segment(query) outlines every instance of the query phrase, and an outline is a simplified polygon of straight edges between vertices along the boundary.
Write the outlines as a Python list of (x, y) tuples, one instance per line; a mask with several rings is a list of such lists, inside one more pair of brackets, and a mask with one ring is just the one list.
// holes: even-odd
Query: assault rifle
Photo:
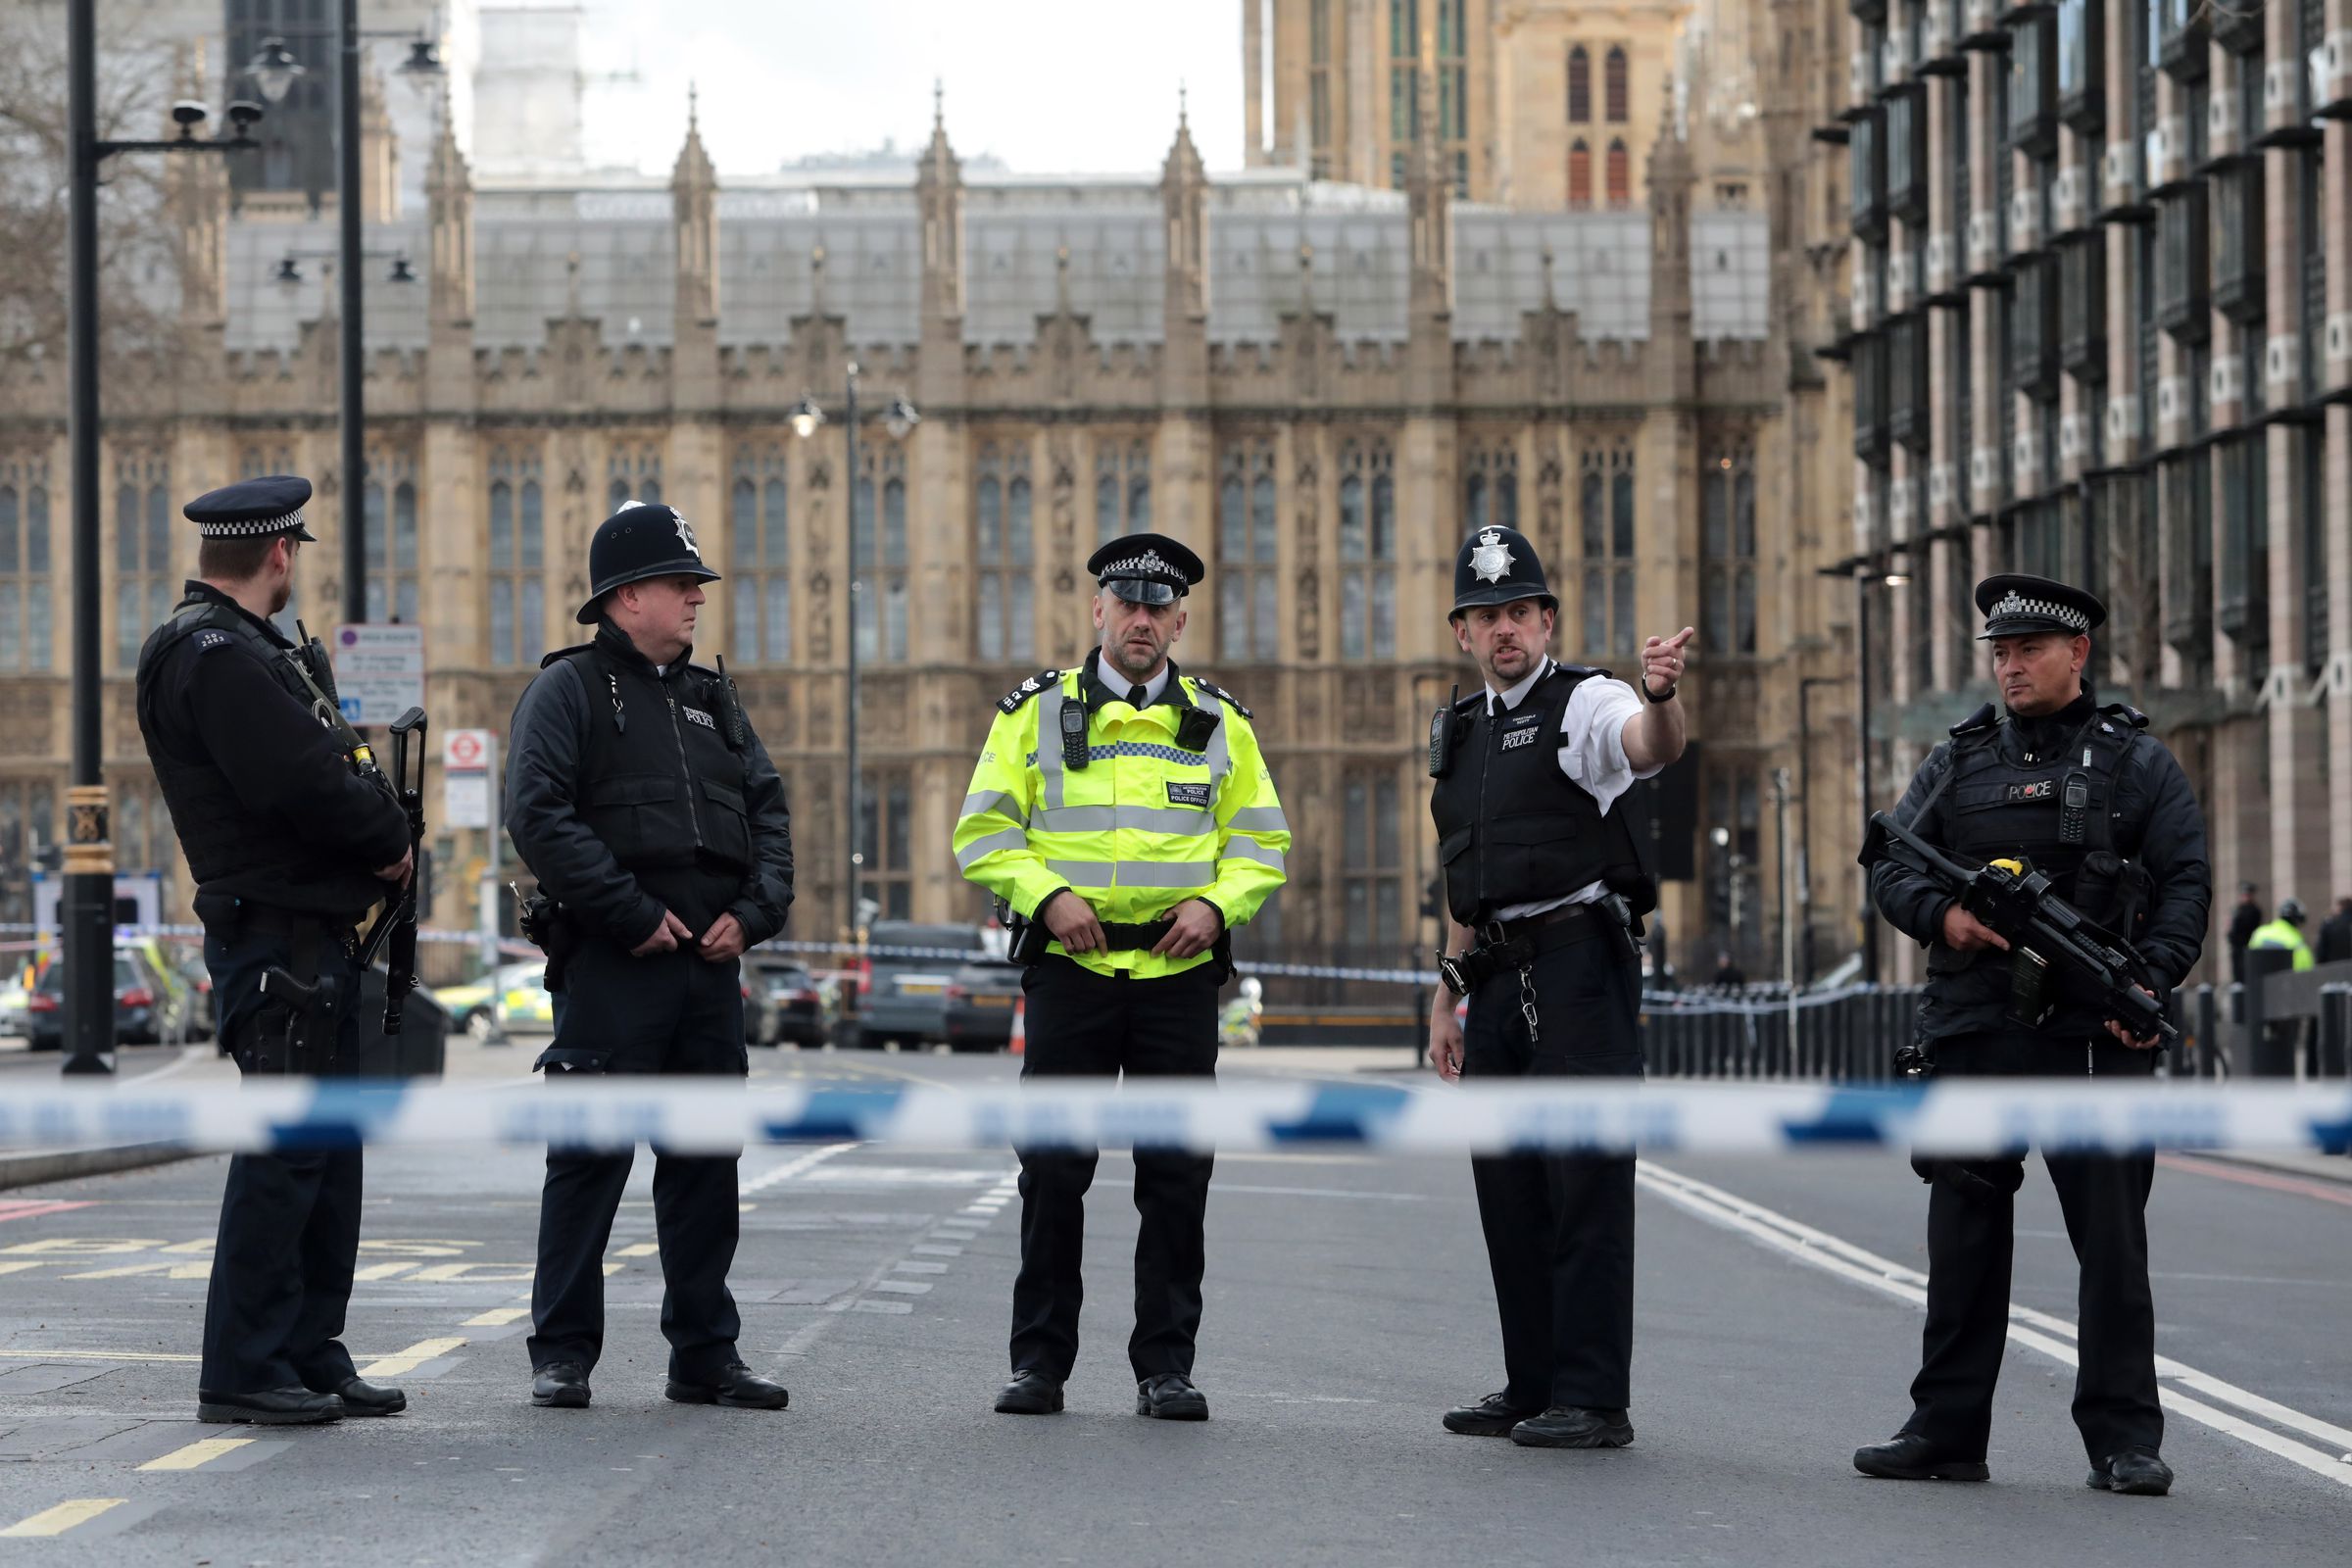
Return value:
[(1984, 925), (2008, 941), (2013, 956), (2040, 965), (2061, 965), (2093, 991), (2106, 1016), (2122, 1024), (2134, 1039), (2175, 1038), (2179, 1034), (2153, 994), (2158, 988), (2149, 970), (2128, 940), (2093, 922), (2056, 893), (2048, 875), (2014, 861), (1996, 859), (1973, 870), (1944, 855), (1883, 811), (1871, 815), (1858, 862), (1868, 868), (1886, 860), (1927, 879)]
[(383, 1034), (396, 1037), (401, 1031), (407, 995), (415, 988), (418, 917), (417, 889), (425, 871), (423, 786), (427, 717), (422, 708), (411, 707), (391, 725), (392, 762), (390, 781), (407, 818), (412, 856), (412, 873), (406, 885), (387, 901), (365, 941), (359, 956), (362, 970), (371, 966), (378, 953), (388, 949)]

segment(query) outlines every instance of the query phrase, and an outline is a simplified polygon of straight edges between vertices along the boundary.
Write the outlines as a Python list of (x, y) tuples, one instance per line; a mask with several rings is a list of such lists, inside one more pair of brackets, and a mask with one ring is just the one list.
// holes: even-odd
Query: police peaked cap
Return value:
[(1464, 542), (1456, 564), (1454, 601), (1449, 617), (1476, 607), (1498, 606), (1529, 599), (1539, 600), (1546, 610), (1557, 612), (1557, 600), (1550, 591), (1539, 554), (1524, 534), (1508, 526), (1494, 526), (1476, 529)]
[(315, 542), (315, 537), (306, 527), (303, 509), (314, 493), (312, 483), (298, 475), (273, 475), (243, 480), (206, 493), (185, 505), (183, 514), (198, 525), (200, 536), (206, 540), (286, 535), (298, 541)]
[(1975, 587), (1975, 603), (1987, 619), (1978, 641), (2053, 632), (2069, 636), (2086, 635), (2105, 621), (2108, 611), (2096, 597), (2082, 589), (2038, 575), (2006, 572), (1984, 579)]
[(574, 616), (579, 623), (592, 624), (599, 620), (598, 606), (605, 596), (625, 585), (660, 577), (686, 575), (705, 581), (718, 580), (721, 574), (707, 566), (689, 524), (672, 507), (628, 500), (595, 531), (588, 554), (592, 592)]
[(1126, 602), (1152, 605), (1167, 605), (1183, 597), (1205, 576), (1205, 566), (1197, 553), (1167, 535), (1146, 532), (1115, 539), (1098, 549), (1087, 561), (1087, 570), (1098, 578), (1101, 586)]

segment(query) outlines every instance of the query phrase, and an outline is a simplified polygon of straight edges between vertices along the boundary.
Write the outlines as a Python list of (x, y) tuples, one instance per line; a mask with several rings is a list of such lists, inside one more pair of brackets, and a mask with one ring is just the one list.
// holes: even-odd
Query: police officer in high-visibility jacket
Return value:
[[(1217, 1055), (1217, 989), (1230, 970), (1228, 935), (1283, 884), (1290, 832), (1245, 708), (1211, 683), (1180, 673), (1167, 655), (1185, 627), (1184, 596), (1205, 573), (1200, 558), (1174, 539), (1146, 532), (1107, 543), (1088, 561), (1100, 645), (1077, 669), (1044, 671), (1002, 699), (953, 838), (959, 869), (1026, 923), (1014, 955), (1027, 962), (1025, 1076), (1210, 1075)], [(1205, 1420), (1207, 1400), (1190, 1380), (1201, 1304), (1204, 1211), (1212, 1162), (1206, 1154), (1137, 1151), (1136, 1319), (1129, 1347), (1139, 1413), (1161, 1419)], [(1078, 1346), (1084, 1197), (1097, 1167), (1093, 1152), (1021, 1151), (1022, 1262), (1014, 1287), (1010, 1380), (994, 1405), (1000, 1413), (1059, 1412)]]

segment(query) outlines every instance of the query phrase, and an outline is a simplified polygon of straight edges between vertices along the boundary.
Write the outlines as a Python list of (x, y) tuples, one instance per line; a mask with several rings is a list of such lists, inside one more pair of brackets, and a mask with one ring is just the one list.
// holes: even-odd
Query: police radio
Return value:
[(1430, 729), (1428, 751), (1428, 772), (1434, 778), (1445, 778), (1449, 771), (1453, 739), (1455, 707), (1460, 696), (1457, 682), (1447, 703), (1433, 715)]
[(1086, 735), (1088, 716), (1084, 702), (1064, 702), (1059, 708), (1059, 721), (1063, 761), (1065, 768), (1082, 769), (1088, 764), (1089, 757)]

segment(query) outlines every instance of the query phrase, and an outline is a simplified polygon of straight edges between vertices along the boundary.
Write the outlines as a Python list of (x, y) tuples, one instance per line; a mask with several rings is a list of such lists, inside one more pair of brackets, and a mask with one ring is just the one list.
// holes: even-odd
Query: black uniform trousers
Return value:
[[(554, 1002), (556, 1035), (539, 1062), (550, 1073), (686, 1074), (744, 1077), (748, 1070), (738, 961), (709, 962), (687, 948), (638, 958), (605, 938), (585, 938)], [(670, 1346), (669, 1377), (709, 1385), (737, 1355), (740, 1316), (726, 1282), (740, 1235), (738, 1154), (710, 1156), (668, 1153), (656, 1147), (653, 1198), (664, 1295), (660, 1325)], [(615, 1153), (551, 1147), (547, 1156), (528, 1352), (534, 1369), (564, 1361), (592, 1369), (601, 1356), (605, 1329), (604, 1265), (611, 1228), (633, 1165), (633, 1151)]]
[[(352, 1357), (340, 1341), (352, 1287), (361, 1224), (363, 1151), (358, 1147), (232, 1155), (226, 1179), (208, 1293), (199, 1386), (208, 1395), (246, 1395), (300, 1385), (329, 1393), (355, 1375)], [(204, 954), (217, 1006), (217, 1029), (246, 1074), (282, 1073), (288, 1016), (260, 987), (268, 967), (293, 968), (292, 939), (284, 931), (263, 932), (235, 916), (231, 900), (229, 911), (207, 921)], [(336, 941), (321, 940), (317, 959), (320, 979), (336, 984), (341, 1008), (331, 1027), (336, 1054), (348, 1063), (360, 1046), (359, 967)]]
[[(2144, 1216), (2154, 1169), (2153, 1153), (2044, 1152), (2044, 1158), (2080, 1266), (2078, 1375), (2072, 1410), (2093, 1465), (2128, 1447), (2160, 1448), (2164, 1427), (2154, 1364), (2154, 1319)], [(1930, 1195), (1928, 1314), (1923, 1340), (1923, 1366), (1911, 1388), (1915, 1408), (1903, 1431), (1925, 1436), (1947, 1457), (1982, 1460), (1987, 1449), (1994, 1391), (2006, 1342), (2014, 1237), (2014, 1195), (2023, 1180), (2023, 1156), (1961, 1162), (1961, 1173), (1938, 1167)], [(2108, 1037), (2089, 1043), (2020, 1032), (1974, 1035), (1937, 1042), (1934, 1051), (1939, 1077), (2082, 1075), (2142, 1077), (2152, 1072), (2154, 1053), (2132, 1051)]]
[[(1500, 1318), (1508, 1403), (1521, 1409), (1572, 1406), (1614, 1410), (1629, 1406), (1634, 1295), (1635, 1159), (1619, 1155), (1531, 1153), (1473, 1158), (1473, 1176)], [(1531, 1039), (1517, 971), (1481, 983), (1471, 995), (1464, 1033), (1463, 1081), (1525, 1077), (1642, 1077), (1638, 970), (1627, 940), (1597, 920), (1583, 927), (1592, 934), (1536, 957), (1529, 971), (1538, 1023)]]
[[(1217, 1050), (1217, 965), (1213, 960), (1172, 976), (1142, 980), (1103, 976), (1060, 955), (1051, 955), (1024, 972), (1027, 1041), (1021, 1077), (1213, 1075)], [(1134, 1197), (1141, 1223), (1135, 1256), (1135, 1323), (1128, 1347), (1136, 1379), (1193, 1370), (1204, 1269), (1204, 1217), (1213, 1157), (1171, 1151), (1137, 1150)], [(1066, 1381), (1076, 1360), (1081, 1304), (1084, 1202), (1099, 1161), (1094, 1152), (1020, 1150), (1021, 1262), (1014, 1286), (1009, 1358), (1014, 1372), (1035, 1369)]]

